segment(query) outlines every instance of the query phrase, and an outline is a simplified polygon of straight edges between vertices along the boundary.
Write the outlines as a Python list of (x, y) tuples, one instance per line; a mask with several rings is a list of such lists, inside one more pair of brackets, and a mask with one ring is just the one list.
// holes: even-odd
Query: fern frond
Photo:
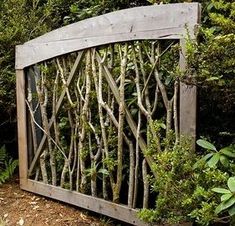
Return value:
[(7, 154), (7, 153), (5, 145), (3, 145), (0, 149), (0, 163), (4, 162), (5, 158), (6, 160)]

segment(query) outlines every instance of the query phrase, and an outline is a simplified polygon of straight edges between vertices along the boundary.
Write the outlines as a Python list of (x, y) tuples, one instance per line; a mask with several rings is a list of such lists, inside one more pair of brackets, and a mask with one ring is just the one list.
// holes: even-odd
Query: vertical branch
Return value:
[[(77, 100), (77, 108), (73, 111), (75, 112), (76, 126), (76, 139), (79, 138), (79, 132), (80, 122), (80, 118), (78, 113), (80, 112), (81, 106), (81, 100), (82, 96), (80, 96), (80, 94), (79, 89), (80, 91), (79, 82), (81, 80), (79, 80), (82, 76), (83, 75), (80, 71), (79, 78), (76, 85), (75, 92)], [(76, 189), (77, 193), (79, 191), (80, 183), (80, 166), (79, 149), (78, 151), (79, 145), (79, 141), (77, 145), (77, 140), (75, 140), (76, 154), (77, 158), (76, 175)]]
[(177, 79), (174, 84), (174, 89), (173, 104), (173, 116), (174, 120), (175, 136), (175, 144), (178, 144), (179, 140), (179, 132), (178, 117), (178, 97), (179, 83)]
[[(103, 163), (106, 157), (107, 158), (109, 157), (108, 150), (108, 145), (107, 136), (105, 128), (104, 117), (101, 103), (103, 102), (102, 97), (102, 67), (100, 63), (99, 64), (99, 79), (96, 72), (95, 57), (96, 50), (94, 49), (92, 56), (92, 73), (94, 81), (96, 92), (97, 99), (98, 105), (98, 110), (100, 125), (101, 129), (102, 143), (103, 144), (102, 159)], [(107, 189), (106, 178), (103, 177), (103, 182), (102, 186), (103, 190), (103, 195), (104, 199), (108, 199)], [(114, 182), (112, 177), (110, 174), (110, 179), (112, 187), (113, 187)]]
[(76, 167), (77, 159), (77, 141), (78, 131), (77, 124), (76, 121), (74, 126), (73, 124), (74, 129), (73, 136), (73, 162), (73, 164), (71, 159), (70, 161), (72, 164), (72, 169), (70, 166), (69, 171), (69, 176), (70, 186), (70, 190), (72, 190), (73, 186), (73, 175)]
[(59, 73), (57, 69), (56, 73), (56, 77), (54, 83), (52, 98), (52, 117), (54, 118), (53, 123), (55, 138), (56, 143), (60, 144), (59, 135), (59, 131), (56, 118), (56, 107), (58, 96), (57, 97), (59, 78)]
[(92, 152), (92, 145), (91, 136), (91, 132), (88, 133), (89, 147), (91, 163), (91, 167), (90, 171), (91, 169), (90, 175), (91, 173), (91, 195), (95, 197), (97, 196), (97, 170), (96, 161), (94, 160), (94, 156)]
[(166, 138), (170, 137), (169, 136), (170, 131), (172, 127), (172, 114), (173, 102), (173, 98), (167, 102), (167, 106), (166, 110), (167, 110), (166, 127)]
[[(37, 73), (35, 73), (36, 89), (38, 97), (39, 103), (40, 108), (41, 112), (43, 126), (45, 130), (47, 133), (46, 129), (48, 129), (47, 124), (47, 119), (46, 121), (47, 116), (46, 115), (46, 111), (45, 107), (47, 103), (47, 99), (46, 96), (44, 101), (44, 94), (43, 89), (45, 85), (43, 85), (44, 80), (43, 77), (43, 73), (42, 73), (40, 78), (40, 75)], [(40, 156), (40, 163), (41, 171), (42, 175), (43, 183), (48, 184), (48, 177), (47, 173), (46, 164), (45, 160), (48, 154), (48, 151), (45, 147), (45, 149)], [(50, 139), (47, 134), (47, 140), (49, 140)], [(48, 142), (49, 144), (49, 141)]]
[[(31, 129), (32, 133), (33, 147), (34, 154), (35, 154), (38, 146), (37, 141), (37, 136), (36, 131), (35, 124), (33, 120), (33, 118), (31, 115), (30, 120)], [(33, 115), (36, 110), (37, 110), (37, 106), (36, 106), (34, 111), (33, 107), (33, 99), (31, 83), (32, 81), (31, 82), (31, 78), (32, 77), (28, 76), (28, 95), (27, 99), (29, 104), (29, 106), (31, 109), (33, 113)], [(39, 173), (39, 168), (36, 168), (36, 171), (35, 180), (38, 180), (39, 175), (40, 171)]]
[[(64, 187), (65, 179), (67, 173), (69, 173), (70, 176), (71, 169), (70, 165), (72, 156), (73, 148), (74, 141), (73, 143), (74, 137), (74, 125), (72, 121), (71, 111), (69, 109), (68, 111), (68, 117), (70, 125), (71, 131), (70, 143), (69, 147), (69, 151), (68, 158), (65, 158), (64, 160), (64, 164), (63, 169), (61, 175), (60, 186), (63, 187)], [(70, 181), (70, 191), (72, 188), (72, 181)]]
[(92, 146), (91, 133), (90, 131), (88, 135), (89, 137), (89, 148), (90, 152), (91, 166), (91, 190), (92, 196), (97, 196), (97, 162), (100, 157), (102, 151), (101, 148), (100, 140), (98, 135), (93, 125), (92, 126), (91, 117), (91, 113), (89, 108), (89, 120), (88, 124), (95, 137), (97, 146), (97, 151), (95, 155), (93, 153)]
[[(160, 55), (161, 57), (160, 51), (160, 47), (158, 43), (157, 52), (157, 60), (155, 60), (155, 56), (154, 45), (152, 45), (152, 53), (150, 58), (149, 58), (151, 63), (154, 68), (154, 72), (155, 78), (157, 82), (159, 88), (162, 96), (164, 105), (167, 113), (166, 124), (166, 136), (168, 139), (172, 125), (172, 112), (173, 102), (173, 98), (170, 100), (168, 99), (167, 94), (166, 88), (162, 81), (161, 80), (159, 76), (159, 73), (156, 67), (155, 62), (160, 60)], [(168, 47), (167, 48), (168, 50)]]
[[(47, 82), (48, 82), (46, 75), (46, 72), (43, 77), (42, 75), (43, 82), (42, 80), (42, 84), (44, 92), (44, 102), (42, 106), (43, 110), (43, 122), (45, 130), (48, 136), (48, 146), (50, 158), (51, 175), (52, 185), (56, 186), (56, 182), (57, 178), (56, 169), (55, 150), (53, 148), (51, 140), (51, 135), (50, 131), (49, 122), (47, 114), (48, 96)], [(47, 67), (46, 63), (45, 66)]]
[(87, 178), (85, 172), (85, 161), (86, 157), (84, 153), (84, 144), (86, 132), (87, 113), (88, 111), (90, 95), (91, 85), (90, 81), (91, 67), (91, 52), (92, 51), (88, 50), (86, 56), (85, 78), (85, 85), (86, 83), (85, 90), (85, 98), (83, 106), (81, 112), (81, 129), (79, 137), (79, 148), (81, 176), (81, 185), (80, 183), (81, 192), (85, 192), (85, 187), (87, 183)]
[(154, 124), (153, 120), (151, 116), (151, 111), (149, 112), (145, 109), (142, 103), (142, 99), (140, 87), (140, 78), (139, 71), (138, 67), (137, 60), (134, 47), (132, 46), (134, 61), (136, 77), (135, 80), (136, 84), (137, 96), (138, 100), (138, 104), (140, 111), (144, 114), (147, 119), (151, 133), (157, 144), (157, 151), (161, 151), (160, 139), (156, 133), (155, 129), (154, 128)]
[[(119, 90), (120, 94), (119, 113), (118, 136), (118, 140), (117, 157), (118, 162), (117, 165), (117, 178), (114, 192), (113, 197), (113, 201), (115, 202), (119, 202), (119, 196), (121, 188), (122, 180), (123, 157), (123, 130), (125, 114), (125, 95), (124, 91), (125, 79), (126, 72), (127, 58), (127, 44), (125, 44), (123, 57), (121, 61), (121, 65), (120, 84)], [(121, 52), (120, 55), (122, 55)]]
[(156, 83), (155, 94), (153, 106), (151, 113), (151, 115), (154, 115), (155, 111), (156, 113), (158, 101), (158, 96), (159, 90), (158, 83)]
[(137, 134), (136, 143), (135, 160), (135, 173), (134, 178), (135, 176), (134, 183), (135, 181), (134, 188), (134, 193), (133, 204), (133, 208), (137, 207), (136, 206), (137, 201), (138, 187), (138, 178), (139, 162), (139, 139), (140, 135), (141, 121), (141, 114), (139, 110), (138, 113), (138, 117)]
[(130, 163), (129, 168), (129, 180), (128, 197), (128, 207), (132, 207), (133, 205), (133, 199), (134, 187), (135, 179), (134, 175), (135, 169), (134, 150), (133, 144), (130, 140), (129, 147), (129, 156), (130, 160), (129, 161)]
[[(141, 45), (138, 45), (138, 52), (140, 63), (140, 69), (143, 76), (144, 83), (145, 85), (147, 81), (146, 72), (144, 68), (144, 62), (142, 52)], [(151, 105), (149, 95), (149, 88), (147, 85), (146, 88), (144, 92), (145, 97), (145, 101), (146, 107), (148, 112), (151, 112)]]
[(142, 163), (142, 174), (144, 187), (143, 200), (143, 208), (148, 208), (149, 192), (149, 184), (147, 170), (147, 163), (145, 159), (144, 159)]

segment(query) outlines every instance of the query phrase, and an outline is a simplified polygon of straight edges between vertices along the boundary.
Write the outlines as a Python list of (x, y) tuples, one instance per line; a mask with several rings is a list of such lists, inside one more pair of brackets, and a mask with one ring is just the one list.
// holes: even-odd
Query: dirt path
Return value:
[(84, 211), (80, 209), (55, 201), (20, 190), (17, 178), (12, 181), (0, 186), (0, 226), (15, 226), (19, 225), (30, 226), (47, 226), (45, 225), (54, 226), (52, 225), (61, 226), (105, 226), (118, 225), (114, 223), (112, 225), (108, 219), (102, 218), (99, 219), (87, 214), (89, 213)]

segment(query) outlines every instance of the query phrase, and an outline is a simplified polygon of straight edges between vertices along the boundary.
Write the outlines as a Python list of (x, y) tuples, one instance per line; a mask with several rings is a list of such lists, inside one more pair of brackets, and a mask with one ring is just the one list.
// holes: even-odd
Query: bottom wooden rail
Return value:
[[(58, 187), (46, 184), (36, 181), (27, 179), (24, 183), (21, 184), (21, 189), (41, 195), (47, 197), (61, 201), (67, 203), (101, 214), (114, 218), (127, 223), (139, 226), (145, 226), (150, 225), (138, 219), (137, 214), (138, 210), (130, 208), (124, 205), (114, 203), (95, 197), (94, 197), (73, 191), (68, 190)], [(185, 223), (181, 224), (177, 224), (173, 226), (181, 225), (182, 226), (191, 226), (191, 223)], [(158, 225), (154, 224), (150, 224), (153, 225)]]

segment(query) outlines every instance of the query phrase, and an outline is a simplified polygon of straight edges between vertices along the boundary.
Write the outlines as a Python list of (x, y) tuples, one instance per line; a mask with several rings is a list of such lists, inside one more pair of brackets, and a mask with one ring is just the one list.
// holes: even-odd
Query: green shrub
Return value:
[(5, 146), (2, 146), (0, 149), (0, 184), (4, 183), (7, 180), (12, 177), (13, 174), (15, 170), (18, 165), (18, 160), (14, 160), (8, 156)]

